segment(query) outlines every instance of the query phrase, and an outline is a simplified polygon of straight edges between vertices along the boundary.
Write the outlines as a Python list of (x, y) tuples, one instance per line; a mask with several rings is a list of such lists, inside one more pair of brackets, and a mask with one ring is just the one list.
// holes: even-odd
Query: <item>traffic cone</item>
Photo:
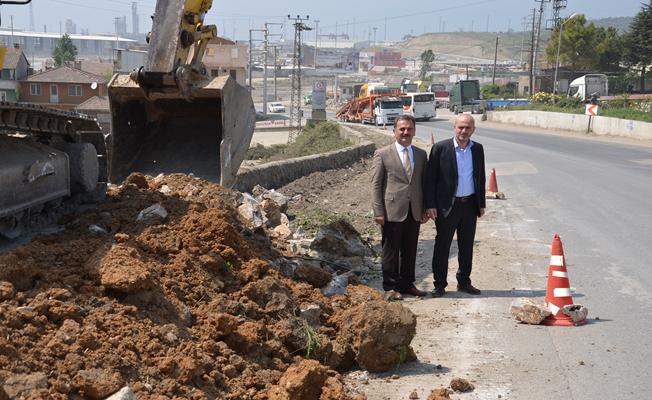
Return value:
[(545, 300), (548, 308), (552, 315), (546, 318), (543, 323), (552, 326), (571, 326), (583, 324), (585, 321), (574, 322), (571, 317), (565, 314), (561, 311), (562, 307), (574, 304), (572, 297), (564, 255), (562, 244), (559, 235), (555, 234), (553, 238), (551, 256), (548, 277), (548, 281)]
[(487, 191), (492, 193), (496, 193), (498, 192), (498, 188), (495, 168), (492, 168), (488, 187)]
[(435, 144), (435, 140), (434, 133), (431, 133), (431, 144), (433, 145)]

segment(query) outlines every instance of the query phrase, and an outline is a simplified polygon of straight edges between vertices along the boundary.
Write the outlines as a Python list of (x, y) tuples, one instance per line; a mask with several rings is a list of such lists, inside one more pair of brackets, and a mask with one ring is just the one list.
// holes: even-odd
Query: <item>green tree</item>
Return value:
[(626, 65), (640, 70), (640, 85), (641, 91), (645, 90), (646, 67), (652, 63), (652, 0), (648, 4), (643, 6), (640, 12), (635, 16), (633, 21), (630, 25), (630, 30), (624, 37), (623, 42), (624, 60)]
[(53, 50), (52, 55), (56, 66), (58, 67), (62, 65), (67, 62), (75, 61), (77, 54), (77, 49), (72, 42), (68, 34), (64, 34), (58, 42)]
[[(596, 28), (593, 23), (586, 25), (586, 19), (584, 15), (580, 15), (564, 22), (559, 50), (559, 61), (560, 65), (569, 65), (573, 76), (578, 69), (592, 69), (598, 64), (599, 54), (596, 47)], [(545, 50), (546, 58), (554, 65), (557, 58), (557, 47), (559, 43), (559, 25), (553, 32)]]
[(421, 57), (421, 69), (418, 77), (422, 80), (425, 80), (428, 74), (431, 70), (431, 65), (435, 58), (435, 56), (432, 50), (429, 49), (421, 53), (420, 59)]
[(598, 55), (596, 69), (603, 72), (620, 70), (620, 63), (623, 57), (623, 49), (622, 45), (623, 41), (615, 27), (610, 27), (606, 29), (602, 28), (598, 28), (596, 32), (596, 48)]

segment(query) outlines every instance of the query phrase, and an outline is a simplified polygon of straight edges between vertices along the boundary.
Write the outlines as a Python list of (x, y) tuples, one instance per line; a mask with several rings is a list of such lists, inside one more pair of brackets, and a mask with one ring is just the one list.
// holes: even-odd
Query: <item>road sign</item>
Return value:
[(598, 105), (588, 104), (586, 104), (585, 109), (585, 115), (593, 116), (597, 116), (599, 107)]
[(313, 82), (312, 101), (312, 110), (326, 110), (326, 82), (322, 80), (318, 80)]

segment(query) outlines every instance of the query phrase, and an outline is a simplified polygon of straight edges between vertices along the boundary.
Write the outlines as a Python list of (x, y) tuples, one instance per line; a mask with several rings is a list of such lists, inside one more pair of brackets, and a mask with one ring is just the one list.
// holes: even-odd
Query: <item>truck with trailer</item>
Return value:
[(403, 114), (403, 104), (398, 97), (387, 94), (377, 94), (354, 99), (348, 102), (337, 111), (336, 116), (339, 121), (350, 122), (368, 123), (376, 125), (386, 125), (393, 124), (397, 117)]

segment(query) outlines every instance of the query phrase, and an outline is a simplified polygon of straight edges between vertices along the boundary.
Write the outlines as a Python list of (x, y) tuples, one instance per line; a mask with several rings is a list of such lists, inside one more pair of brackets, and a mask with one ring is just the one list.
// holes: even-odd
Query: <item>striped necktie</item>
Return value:
[(411, 164), (409, 156), (409, 152), (407, 148), (404, 148), (403, 151), (404, 155), (403, 162), (405, 171), (409, 181), (410, 180), (411, 180), (412, 175), (412, 171)]

